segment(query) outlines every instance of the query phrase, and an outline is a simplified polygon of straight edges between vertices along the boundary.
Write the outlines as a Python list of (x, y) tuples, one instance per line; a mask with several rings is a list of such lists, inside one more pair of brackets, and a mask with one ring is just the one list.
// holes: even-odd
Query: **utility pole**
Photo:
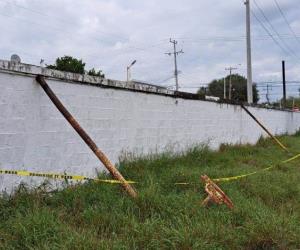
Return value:
[(269, 87), (270, 87), (268, 83), (267, 86), (267, 95), (266, 93), (267, 102), (270, 103), (269, 94)]
[(285, 70), (285, 61), (282, 61), (282, 72), (283, 88), (283, 106), (285, 109), (286, 103), (286, 85)]
[(224, 77), (224, 100), (226, 100), (226, 77)]
[(268, 84), (267, 83), (266, 89), (262, 89), (267, 91), (266, 94), (266, 99), (268, 104), (270, 104), (270, 100), (269, 96), (270, 94), (269, 90), (272, 90), (272, 87)]
[(230, 67), (229, 68), (225, 68), (225, 70), (229, 70), (230, 74), (229, 83), (229, 90), (228, 99), (231, 100), (231, 96), (232, 86), (232, 71), (237, 69), (238, 68)]
[(253, 88), (252, 77), (252, 71), (251, 52), (251, 29), (250, 10), (250, 0), (245, 0), (246, 10), (246, 31), (247, 49), (247, 102), (250, 104), (254, 103), (253, 102), (253, 91), (252, 86)]
[(169, 52), (164, 54), (170, 55), (168, 56), (174, 55), (174, 62), (175, 68), (174, 75), (175, 77), (176, 91), (180, 90), (179, 89), (178, 77), (177, 62), (177, 55), (181, 53), (185, 53), (182, 50), (182, 48), (180, 51), (176, 51), (176, 44), (179, 43), (175, 40), (172, 40), (170, 37), (170, 43), (174, 44), (173, 45), (173, 48), (174, 52)]

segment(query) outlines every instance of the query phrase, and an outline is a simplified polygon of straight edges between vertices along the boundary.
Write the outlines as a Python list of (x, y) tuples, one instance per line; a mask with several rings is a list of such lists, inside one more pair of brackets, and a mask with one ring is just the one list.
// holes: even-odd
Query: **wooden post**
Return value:
[(74, 129), (90, 148), (111, 174), (113, 177), (121, 182), (123, 187), (131, 197), (135, 198), (137, 195), (136, 191), (129, 185), (121, 174), (117, 169), (110, 161), (104, 153), (99, 149), (95, 143), (75, 119), (64, 106), (55, 94), (48, 85), (45, 80), (43, 76), (39, 75), (36, 78), (37, 82), (39, 83), (53, 103)]

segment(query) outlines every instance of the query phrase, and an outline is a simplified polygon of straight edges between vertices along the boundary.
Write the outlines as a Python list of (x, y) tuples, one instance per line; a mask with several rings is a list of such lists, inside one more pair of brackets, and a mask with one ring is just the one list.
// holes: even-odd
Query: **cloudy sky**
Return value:
[[(42, 57), (47, 64), (52, 64), (58, 56), (69, 55), (83, 59), (87, 64), (87, 68), (95, 67), (103, 70), (108, 78), (126, 80), (126, 66), (134, 60), (138, 60), (132, 69), (132, 78), (166, 86), (174, 85), (174, 65), (173, 58), (165, 54), (173, 49), (169, 39), (176, 39), (178, 50), (182, 49), (185, 53), (179, 55), (178, 60), (179, 77), (181, 90), (188, 91), (194, 91), (200, 86), (214, 79), (223, 77), (227, 73), (224, 68), (231, 66), (239, 68), (234, 72), (246, 75), (245, 8), (243, 0), (180, 0), (126, 0), (87, 0), (83, 1), (75, 0), (0, 0), (0, 18), (2, 34), (0, 38), (0, 59), (9, 59), (11, 54), (16, 53), (20, 56), (23, 62), (38, 65)], [(252, 13), (252, 41), (253, 79), (261, 85), (261, 95), (265, 94), (263, 82), (272, 81), (281, 81), (281, 60), (286, 60), (287, 74), (287, 81), (300, 81), (300, 0), (251, 0)], [(296, 82), (290, 85), (287, 94), (295, 96), (300, 83)], [(273, 83), (273, 91), (269, 97), (276, 99), (281, 88)], [(268, 33), (256, 19), (254, 15), (262, 22)], [(276, 5), (276, 1), (281, 9), (283, 16)]]

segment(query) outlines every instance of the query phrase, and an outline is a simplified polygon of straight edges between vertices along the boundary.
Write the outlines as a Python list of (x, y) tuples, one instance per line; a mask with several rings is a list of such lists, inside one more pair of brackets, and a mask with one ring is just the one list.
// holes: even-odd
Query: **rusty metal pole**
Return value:
[(245, 106), (241, 104), (241, 108), (246, 111), (246, 112), (260, 127), (275, 141), (281, 148), (287, 152), (289, 152), (288, 148), (279, 141), (265, 126), (250, 112)]
[(75, 119), (64, 106), (55, 94), (48, 85), (45, 80), (43, 76), (39, 75), (36, 78), (37, 82), (39, 83), (53, 103), (80, 136), (90, 148), (111, 174), (113, 177), (121, 182), (123, 187), (131, 197), (135, 198), (137, 195), (136, 191), (129, 185), (121, 174), (117, 169), (110, 161), (104, 153), (99, 149), (95, 143), (89, 136)]

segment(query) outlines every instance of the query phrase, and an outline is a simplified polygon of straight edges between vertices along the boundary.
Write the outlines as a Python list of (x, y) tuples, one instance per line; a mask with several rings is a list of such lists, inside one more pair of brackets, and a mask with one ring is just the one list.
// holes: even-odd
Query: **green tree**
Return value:
[(204, 87), (200, 87), (198, 91), (197, 92), (198, 96), (199, 94), (200, 99), (205, 99), (206, 92), (206, 88)]
[(52, 69), (68, 72), (82, 74), (88, 73), (86, 74), (90, 75), (104, 78), (105, 76), (101, 69), (97, 71), (93, 68), (87, 71), (85, 69), (86, 62), (85, 64), (82, 60), (83, 59), (77, 59), (71, 56), (65, 56), (56, 59), (56, 63), (53, 65), (47, 65), (47, 68)]
[[(231, 77), (232, 80), (231, 97), (232, 100), (240, 102), (246, 102), (247, 100), (247, 79), (244, 77), (238, 74), (233, 74)], [(223, 78), (221, 79), (216, 79), (209, 83), (208, 87), (206, 90), (206, 95), (209, 95), (219, 97), (222, 101), (224, 98), (224, 80)], [(258, 102), (259, 98), (258, 92), (256, 84), (253, 84), (253, 102), (256, 103)], [(230, 78), (229, 74), (226, 78), (226, 94), (228, 100), (229, 86), (229, 82)], [(203, 87), (198, 90), (198, 93), (201, 97), (201, 93), (203, 96)]]
[(88, 74), (88, 75), (101, 77), (104, 78), (105, 78), (105, 74), (101, 72), (103, 71), (101, 70), (96, 71), (93, 67), (92, 69), (87, 72)]
[(56, 63), (53, 65), (47, 65), (47, 68), (63, 71), (75, 73), (84, 74), (85, 72), (85, 63), (83, 63), (81, 59), (79, 60), (70, 56), (65, 56), (56, 59)]

